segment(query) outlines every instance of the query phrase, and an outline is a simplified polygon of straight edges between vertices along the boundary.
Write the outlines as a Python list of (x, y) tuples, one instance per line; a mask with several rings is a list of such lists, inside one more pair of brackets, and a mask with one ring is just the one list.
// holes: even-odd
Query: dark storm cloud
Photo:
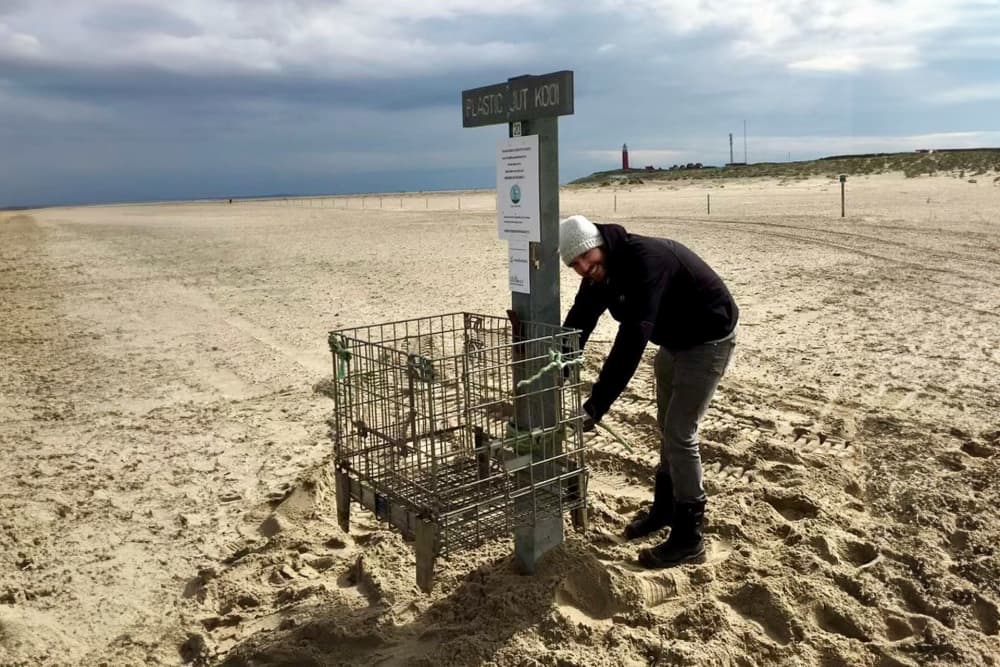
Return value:
[(928, 0), (844, 0), (832, 15), (827, 4), (780, 0), (766, 6), (747, 0), (702, 0), (695, 11), (683, 0), (511, 2), (493, 6), (467, 0), (361, 2), (207, 0), (201, 3), (0, 1), (0, 136), (7, 151), (24, 157), (0, 167), (0, 202), (147, 197), (162, 185), (159, 197), (207, 196), (213, 192), (373, 190), (386, 178), (396, 187), (426, 187), (436, 177), (445, 189), (478, 173), (489, 186), (495, 142), (504, 128), (461, 129), (460, 90), (503, 81), (515, 75), (573, 69), (576, 115), (560, 120), (560, 163), (564, 180), (613, 165), (622, 142), (628, 142), (638, 159), (719, 162), (728, 160), (727, 135), (749, 121), (752, 156), (762, 160), (801, 151), (796, 157), (813, 157), (855, 145), (907, 144), (961, 128), (977, 141), (996, 128), (998, 11), (982, 3), (937, 4)]
[(128, 34), (162, 34), (180, 37), (189, 37), (200, 34), (202, 31), (196, 23), (166, 9), (152, 6), (138, 6), (125, 3), (100, 6), (81, 23), (97, 37), (107, 36), (112, 38), (123, 33)]

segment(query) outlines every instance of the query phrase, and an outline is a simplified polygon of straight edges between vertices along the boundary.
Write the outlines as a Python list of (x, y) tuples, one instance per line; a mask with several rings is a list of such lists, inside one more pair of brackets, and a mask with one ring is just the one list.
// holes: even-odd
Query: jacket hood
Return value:
[(608, 270), (609, 276), (617, 272), (618, 267), (617, 265), (622, 255), (621, 249), (625, 247), (628, 241), (629, 233), (620, 225), (611, 223), (605, 224), (595, 224), (604, 241), (604, 245), (607, 257)]

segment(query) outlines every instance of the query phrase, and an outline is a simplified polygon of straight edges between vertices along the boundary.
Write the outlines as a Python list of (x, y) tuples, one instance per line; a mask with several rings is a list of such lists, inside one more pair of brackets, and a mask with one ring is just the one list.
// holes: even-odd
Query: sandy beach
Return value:
[[(636, 447), (630, 452), (601, 431), (589, 440), (591, 529), (574, 533), (529, 578), (515, 572), (507, 539), (443, 560), (430, 595), (415, 586), (413, 545), (358, 508), (349, 535), (337, 527), (328, 426), (333, 401), (315, 388), (332, 374), (326, 335), (330, 329), (459, 311), (502, 315), (509, 306), (506, 244), (497, 239), (493, 191), (395, 194), (271, 201), (98, 206), (0, 213), (0, 666), (47, 665), (560, 665), (994, 665), (1000, 662), (1000, 187), (993, 174), (969, 178), (882, 175), (849, 179), (843, 219), (838, 181), (829, 178), (668, 182), (562, 189), (561, 211), (684, 242), (724, 277), (742, 311), (736, 357), (701, 428), (708, 495), (708, 562), (660, 572), (641, 569), (635, 555), (656, 538), (624, 543), (620, 529), (650, 496), (657, 446), (651, 346), (643, 364), (605, 420)], [(606, 316), (587, 347), (584, 378), (592, 382), (616, 332)], [(563, 313), (574, 295), (578, 278), (562, 268)]]

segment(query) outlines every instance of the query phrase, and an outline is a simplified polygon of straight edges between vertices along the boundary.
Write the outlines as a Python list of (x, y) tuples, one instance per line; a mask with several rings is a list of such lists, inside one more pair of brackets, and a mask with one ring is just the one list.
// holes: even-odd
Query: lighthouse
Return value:
[(629, 168), (629, 161), (627, 144), (623, 144), (622, 151), (622, 170), (626, 172)]

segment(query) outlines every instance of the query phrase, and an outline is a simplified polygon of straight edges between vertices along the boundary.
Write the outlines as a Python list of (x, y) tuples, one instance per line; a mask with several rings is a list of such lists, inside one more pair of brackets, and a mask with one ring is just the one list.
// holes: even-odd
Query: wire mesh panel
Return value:
[(344, 476), (338, 507), (342, 523), (347, 524), (347, 508), (340, 505), (353, 498), (412, 537), (420, 526), (431, 525), (435, 555), (474, 546), (511, 531), (515, 526), (534, 523), (540, 515), (553, 516), (585, 505), (586, 482), (580, 414), (579, 364), (583, 361), (576, 330), (467, 312), (334, 331), (328, 336), (334, 364), (334, 402), (333, 433), (337, 466)]

